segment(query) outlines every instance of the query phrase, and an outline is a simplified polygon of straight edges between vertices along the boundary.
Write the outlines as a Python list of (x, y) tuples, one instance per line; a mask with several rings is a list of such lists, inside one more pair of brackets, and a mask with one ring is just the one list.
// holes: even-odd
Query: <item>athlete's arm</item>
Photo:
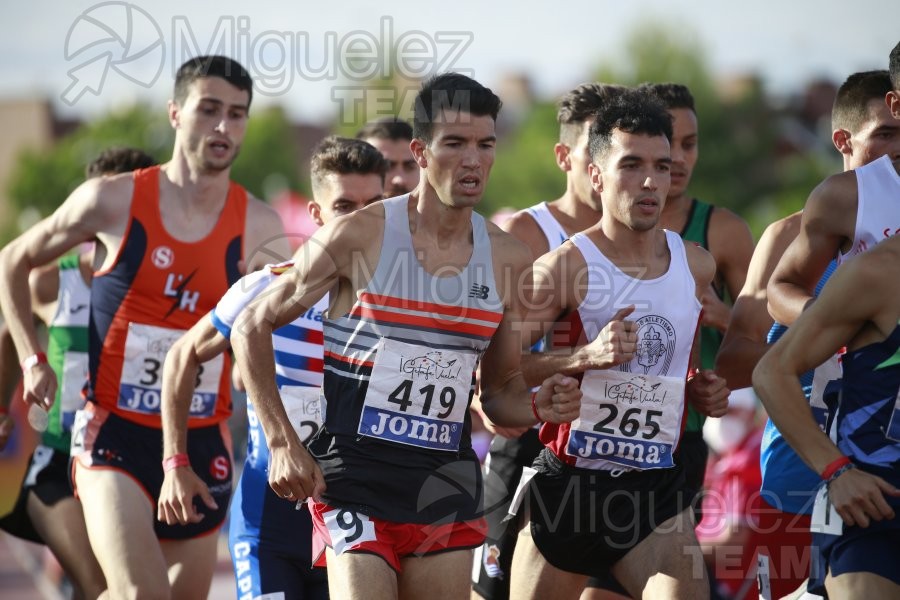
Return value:
[[(522, 291), (531, 289), (530, 253), (522, 243), (501, 232), (491, 236), (495, 265), (508, 265), (512, 276), (502, 283), (498, 281), (504, 305), (504, 315), (481, 361), (481, 402), (483, 411), (492, 422), (511, 427), (534, 425), (537, 421), (535, 410), (541, 420), (560, 423), (573, 421), (579, 414), (581, 393), (576, 380), (557, 374), (544, 380), (534, 399), (534, 409), (532, 405), (530, 390), (520, 372), (520, 356), (522, 345), (522, 320), (527, 309), (528, 298), (524, 297)], [(524, 282), (520, 288), (516, 282)]]
[(851, 171), (831, 176), (813, 190), (803, 210), (800, 231), (777, 265), (767, 288), (769, 312), (775, 320), (786, 325), (791, 325), (808, 304), (812, 302), (815, 288), (830, 261), (836, 257), (843, 244), (854, 237), (857, 209), (857, 190), (855, 173)]
[[(695, 376), (688, 379), (686, 390), (686, 397), (702, 415), (717, 417), (724, 415), (727, 411), (729, 391), (726, 381), (711, 370), (698, 371)], [(691, 244), (686, 244), (685, 249), (688, 263), (695, 282), (695, 293), (698, 300), (706, 293), (716, 272), (716, 264), (711, 254), (702, 248)], [(698, 329), (692, 350), (691, 363), (694, 367), (699, 366), (700, 344), (700, 336)]]
[[(163, 433), (163, 458), (187, 453), (187, 428), (190, 408), (201, 364), (223, 353), (228, 347), (228, 340), (214, 326), (209, 312), (180, 338), (173, 345), (167, 353), (163, 369), (161, 408), (161, 418)], [(195, 523), (203, 519), (203, 515), (194, 507), (194, 497), (199, 495), (201, 499), (209, 508), (216, 509), (217, 505), (204, 482), (187, 466), (170, 469), (165, 474), (159, 497), (157, 518), (169, 525)]]
[(750, 263), (745, 284), (733, 306), (731, 320), (716, 358), (715, 371), (728, 382), (731, 388), (738, 389), (750, 386), (752, 370), (762, 356), (768, 349), (766, 338), (773, 321), (767, 310), (766, 287), (778, 261), (799, 230), (800, 217), (798, 213), (774, 223), (767, 227), (760, 239)]
[[(39, 344), (33, 318), (33, 310), (29, 286), (22, 284), (28, 280), (30, 271), (34, 268), (48, 263), (82, 242), (94, 239), (99, 232), (112, 228), (127, 216), (132, 186), (130, 179), (126, 180), (121, 177), (91, 179), (80, 185), (56, 211), (11, 242), (0, 253), (0, 292), (0, 307), (7, 323), (20, 360), (42, 351)], [(55, 395), (57, 384), (55, 375), (48, 364), (37, 364), (24, 374), (24, 401), (49, 408)], [(122, 203), (122, 195), (128, 198), (128, 202)], [(121, 204), (126, 204), (123, 217)]]
[(293, 267), (275, 280), (238, 317), (232, 332), (231, 343), (248, 395), (254, 399), (254, 407), (270, 449), (269, 484), (279, 496), (300, 498), (318, 497), (325, 489), (322, 473), (303, 445), (288, 418), (276, 386), (274, 356), (271, 339), (272, 331), (294, 320), (343, 280), (352, 284), (362, 275), (353, 269), (361, 255), (369, 256), (375, 247), (380, 249), (381, 235), (373, 235), (373, 226), (383, 226), (383, 207), (376, 204), (344, 217), (339, 217), (320, 228), (295, 254)]
[[(541, 257), (533, 266), (534, 280), (531, 304), (525, 323), (526, 348), (530, 348), (553, 328), (555, 322), (562, 317), (578, 309), (587, 288), (587, 270), (583, 255), (568, 241), (558, 249)], [(635, 349), (636, 335), (633, 322), (626, 320), (635, 308), (631, 306), (621, 309), (601, 331), (597, 338), (587, 344), (570, 348), (560, 348), (540, 353), (531, 353), (525, 350), (522, 356), (522, 370), (528, 385), (538, 385), (545, 379), (555, 374), (576, 375), (591, 369), (605, 369), (631, 360)]]
[[(872, 251), (837, 270), (815, 303), (803, 313), (785, 334), (759, 362), (753, 374), (753, 384), (770, 417), (790, 445), (813, 471), (820, 473), (843, 454), (816, 423), (798, 380), (801, 374), (818, 366), (849, 341), (851, 349), (863, 338), (861, 333), (867, 329), (871, 340), (872, 331), (879, 331), (883, 340), (896, 326), (896, 309), (893, 302), (898, 293), (896, 281), (896, 255)], [(840, 476), (829, 485), (829, 499), (847, 524), (867, 526), (870, 519), (893, 518), (893, 512), (884, 500), (883, 493), (900, 496), (900, 492), (879, 478), (855, 468)], [(858, 292), (862, 289), (868, 290), (864, 295)], [(889, 272), (894, 277), (884, 277)]]
[[(717, 274), (721, 276), (730, 299), (735, 299), (744, 285), (748, 268), (754, 248), (753, 238), (748, 225), (743, 219), (725, 208), (715, 207), (712, 212), (708, 233), (710, 250), (715, 258)], [(720, 299), (710, 287), (701, 299), (704, 311), (703, 324), (725, 332), (731, 317), (731, 308)]]

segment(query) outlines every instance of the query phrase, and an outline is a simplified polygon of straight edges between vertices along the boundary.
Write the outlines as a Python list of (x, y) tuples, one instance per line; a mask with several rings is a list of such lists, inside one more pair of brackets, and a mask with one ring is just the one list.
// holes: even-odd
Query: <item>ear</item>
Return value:
[(900, 119), (900, 91), (891, 91), (886, 94), (885, 101), (894, 119)]
[(311, 218), (317, 225), (321, 227), (324, 223), (321, 217), (321, 207), (314, 201), (310, 200), (307, 204), (307, 209), (309, 214)]
[(567, 172), (571, 170), (571, 164), (570, 155), (571, 149), (567, 145), (560, 143), (556, 143), (554, 146), (554, 153), (556, 158), (556, 162), (558, 166), (563, 172)]
[(180, 121), (179, 117), (180, 113), (180, 108), (175, 101), (170, 99), (167, 104), (167, 109), (169, 121), (174, 130), (179, 128)]
[(602, 173), (599, 167), (592, 161), (588, 166), (588, 173), (593, 190), (598, 193), (602, 193), (603, 189)]
[(841, 154), (848, 156), (852, 154), (851, 136), (850, 132), (844, 129), (835, 129), (832, 134), (832, 140), (835, 147)]
[(427, 168), (427, 160), (425, 153), (427, 145), (424, 141), (418, 138), (414, 138), (410, 143), (410, 149), (416, 162), (420, 168)]

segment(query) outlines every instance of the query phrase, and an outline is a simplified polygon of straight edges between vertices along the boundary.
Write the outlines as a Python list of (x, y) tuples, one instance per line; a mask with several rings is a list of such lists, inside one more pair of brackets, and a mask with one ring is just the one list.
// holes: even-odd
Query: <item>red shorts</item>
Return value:
[(396, 523), (372, 517), (347, 509), (337, 509), (323, 503), (311, 502), (307, 505), (312, 515), (313, 529), (313, 555), (316, 567), (325, 567), (325, 546), (332, 548), (337, 556), (347, 551), (375, 554), (384, 560), (398, 573), (402, 571), (401, 559), (411, 556), (419, 557), (442, 552), (476, 548), (484, 543), (488, 525), (484, 518), (463, 522), (455, 522), (438, 525)]
[(771, 591), (770, 598), (782, 598), (795, 590), (809, 577), (811, 552), (810, 515), (796, 514), (783, 512), (769, 506), (761, 497), (757, 495), (751, 509), (756, 519), (756, 523), (750, 543), (756, 548), (759, 585), (764, 586), (768, 585)]

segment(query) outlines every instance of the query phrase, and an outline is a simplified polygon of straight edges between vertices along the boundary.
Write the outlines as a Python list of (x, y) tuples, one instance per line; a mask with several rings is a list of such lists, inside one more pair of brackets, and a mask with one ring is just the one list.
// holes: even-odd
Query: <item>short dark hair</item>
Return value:
[(191, 84), (199, 78), (208, 77), (217, 77), (223, 79), (235, 87), (248, 92), (248, 109), (252, 100), (253, 90), (253, 81), (247, 70), (239, 62), (224, 56), (213, 55), (211, 56), (200, 56), (190, 59), (179, 67), (175, 77), (174, 100), (179, 106), (183, 104), (188, 95)]
[(86, 166), (86, 178), (92, 178), (100, 176), (124, 173), (156, 165), (158, 162), (151, 156), (139, 149), (127, 147), (112, 147), (104, 151)]
[(413, 130), (411, 125), (406, 121), (394, 116), (389, 116), (368, 122), (357, 133), (355, 137), (362, 140), (371, 139), (378, 139), (396, 141), (411, 141), (413, 138)]
[(851, 74), (838, 89), (832, 109), (832, 130), (843, 129), (855, 134), (868, 118), (867, 104), (872, 100), (877, 99), (883, 102), (886, 94), (892, 89), (890, 76), (887, 70), (875, 70)]
[(593, 83), (584, 83), (565, 94), (558, 103), (557, 119), (560, 125), (560, 142), (572, 145), (576, 143), (583, 129), (583, 124), (594, 117), (599, 110), (627, 87), (615, 84)]
[(315, 147), (311, 160), (311, 182), (314, 189), (318, 188), (326, 176), (330, 174), (359, 174), (363, 175), (372, 174), (379, 175), (383, 183), (389, 165), (380, 152), (372, 145), (359, 139), (346, 138), (331, 135), (325, 138)]
[(643, 89), (637, 89), (621, 91), (612, 101), (597, 112), (589, 131), (589, 148), (591, 159), (595, 161), (610, 148), (613, 131), (617, 129), (630, 134), (642, 134), (650, 136), (665, 136), (671, 143), (672, 133), (672, 120), (665, 107), (656, 96)]
[(433, 133), (434, 118), (443, 110), (447, 109), (468, 113), (474, 116), (490, 116), (495, 122), (502, 105), (501, 99), (489, 89), (473, 79), (459, 73), (445, 73), (434, 76), (424, 83), (414, 102), (413, 134), (416, 138), (430, 143)]
[(893, 90), (900, 92), (900, 41), (895, 47), (894, 47), (889, 56), (889, 69)]
[(638, 89), (646, 90), (653, 94), (664, 106), (668, 110), (683, 108), (688, 109), (696, 114), (694, 98), (688, 87), (682, 84), (669, 82), (663, 83), (648, 83), (650, 82), (639, 85)]

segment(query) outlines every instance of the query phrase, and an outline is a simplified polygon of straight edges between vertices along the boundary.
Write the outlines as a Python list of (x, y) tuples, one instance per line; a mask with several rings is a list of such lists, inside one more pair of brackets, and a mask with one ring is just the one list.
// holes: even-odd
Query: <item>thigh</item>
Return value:
[(209, 534), (185, 540), (167, 540), (160, 543), (161, 547), (168, 569), (168, 578), (170, 583), (172, 598), (207, 598), (217, 558), (218, 535), (215, 531)]
[(35, 529), (54, 555), (81, 595), (90, 598), (97, 597), (106, 587), (104, 576), (99, 564), (92, 551), (85, 524), (81, 503), (71, 495), (50, 505), (44, 504), (36, 493), (29, 493), (27, 501), (27, 509), (28, 515)]
[(384, 559), (373, 554), (358, 552), (344, 552), (338, 555), (329, 547), (325, 550), (327, 565), (328, 581), (331, 600), (367, 600), (371, 598), (388, 599), (398, 597), (398, 581), (397, 574)]
[(693, 528), (693, 518), (689, 508), (664, 522), (632, 549), (612, 567), (612, 573), (633, 597), (709, 598), (709, 585), (705, 566)]
[(154, 531), (154, 508), (149, 497), (136, 481), (123, 472), (111, 468), (91, 469), (76, 462), (75, 479), (81, 502), (91, 546), (103, 570), (111, 597), (120, 598), (128, 597), (136, 592), (150, 596), (168, 594), (167, 565)]
[(513, 557), (510, 584), (510, 598), (520, 599), (565, 598), (578, 598), (587, 580), (587, 576), (562, 570), (550, 564), (544, 557), (532, 539), (530, 522), (521, 531), (516, 544), (516, 551)]
[(456, 599), (462, 600), (469, 598), (470, 592), (469, 575), (471, 571), (473, 551), (469, 550), (453, 550), (419, 557), (411, 556), (401, 560), (402, 570), (398, 577), (399, 598), (412, 600), (431, 597), (451, 600)]

